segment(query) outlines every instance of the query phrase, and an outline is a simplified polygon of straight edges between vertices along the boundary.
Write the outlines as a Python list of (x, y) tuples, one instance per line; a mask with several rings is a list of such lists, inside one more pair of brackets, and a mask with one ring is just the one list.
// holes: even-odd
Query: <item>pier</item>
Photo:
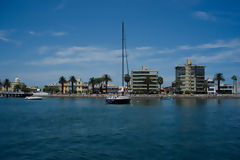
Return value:
[(0, 97), (7, 97), (5, 98), (12, 97), (22, 97), (31, 96), (34, 94), (30, 92), (0, 92)]

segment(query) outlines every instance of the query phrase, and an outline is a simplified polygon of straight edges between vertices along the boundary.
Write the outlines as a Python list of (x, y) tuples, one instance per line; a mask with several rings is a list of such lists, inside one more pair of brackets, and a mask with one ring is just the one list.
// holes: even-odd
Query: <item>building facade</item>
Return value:
[(212, 79), (208, 78), (207, 81), (208, 86), (207, 89), (207, 93), (210, 94), (216, 94), (216, 90), (215, 83)]
[[(83, 82), (80, 78), (76, 78), (76, 82), (74, 84), (74, 91), (77, 93), (87, 93), (88, 91), (88, 83)], [(72, 93), (72, 86), (71, 81), (67, 81), (64, 85), (63, 93), (65, 94)], [(62, 91), (62, 87), (60, 83), (59, 86), (59, 90)]]
[[(20, 88), (23, 84), (24, 86), (24, 83), (20, 82), (20, 80), (17, 76), (13, 82), (10, 82), (10, 87), (8, 87), (8, 92), (12, 92), (17, 91), (15, 88), (18, 84)], [(2, 83), (2, 89), (1, 90), (5, 92), (6, 90), (6, 89), (3, 85)], [(20, 91), (20, 90), (21, 89), (17, 90)]]
[(234, 82), (233, 89), (233, 93), (236, 94), (240, 94), (240, 82), (236, 82), (238, 81)]
[(187, 64), (183, 65), (180, 65), (175, 67), (176, 71), (176, 81), (180, 81), (178, 89), (180, 91), (186, 92), (187, 91), (198, 93), (204, 93), (204, 89), (205, 71), (205, 66), (203, 65), (193, 65), (191, 59), (187, 59)]
[(148, 67), (146, 66), (142, 66), (142, 70), (135, 70), (131, 71), (131, 76), (130, 85), (132, 92), (146, 92), (147, 90), (147, 85), (144, 81), (148, 76), (152, 81), (152, 82), (149, 86), (149, 90), (152, 91), (158, 91), (158, 81), (157, 83), (158, 77), (158, 71), (156, 70), (148, 70)]

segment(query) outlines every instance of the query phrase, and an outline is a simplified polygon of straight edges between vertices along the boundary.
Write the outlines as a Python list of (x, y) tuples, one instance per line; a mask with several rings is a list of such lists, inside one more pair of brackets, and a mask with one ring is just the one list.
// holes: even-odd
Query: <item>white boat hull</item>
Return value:
[(36, 97), (33, 96), (29, 97), (25, 97), (26, 100), (42, 100), (42, 97)]
[(110, 104), (129, 104), (131, 99), (129, 98), (131, 97), (125, 96), (111, 96), (106, 98), (106, 102)]

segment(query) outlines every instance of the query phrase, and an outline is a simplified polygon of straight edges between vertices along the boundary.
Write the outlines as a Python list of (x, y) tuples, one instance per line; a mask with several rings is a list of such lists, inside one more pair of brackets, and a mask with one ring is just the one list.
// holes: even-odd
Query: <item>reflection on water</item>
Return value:
[(131, 105), (134, 106), (159, 106), (163, 103), (162, 102), (159, 98), (132, 98), (131, 101)]
[(207, 99), (205, 98), (176, 98), (175, 100), (175, 104), (178, 106), (187, 106), (185, 107), (192, 106), (205, 106), (207, 103)]
[(220, 160), (231, 159), (239, 160), (240, 154), (240, 99), (222, 98), (193, 98), (176, 98), (172, 100), (165, 100), (158, 98), (133, 98), (130, 104), (116, 105), (106, 104), (105, 98), (45, 98), (41, 101), (28, 101), (18, 98), (0, 98), (0, 148), (3, 148), (0, 153), (0, 160), (5, 159), (19, 159), (23, 160), (36, 159), (56, 159), (60, 160), (71, 159), (96, 159), (100, 160), (123, 159), (201, 159), (207, 160), (214, 159)]

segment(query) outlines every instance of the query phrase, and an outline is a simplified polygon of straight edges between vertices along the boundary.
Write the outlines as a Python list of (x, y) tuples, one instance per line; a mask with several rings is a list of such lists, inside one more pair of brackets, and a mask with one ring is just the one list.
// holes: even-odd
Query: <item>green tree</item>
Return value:
[(62, 76), (59, 78), (59, 82), (61, 85), (62, 91), (61, 89), (62, 93), (63, 94), (64, 87), (64, 83), (66, 83), (67, 82), (64, 76)]
[(59, 91), (59, 89), (54, 87), (48, 86), (44, 86), (43, 91), (49, 93), (53, 94), (54, 93), (58, 93)]
[(207, 80), (204, 80), (203, 87), (205, 93), (207, 93), (207, 92), (208, 86), (209, 88), (208, 81)]
[(75, 77), (73, 76), (71, 76), (70, 79), (72, 89), (71, 93), (75, 93), (74, 88), (74, 83), (78, 82), (77, 81)]
[(96, 84), (100, 85), (100, 88), (99, 89), (101, 94), (103, 92), (102, 88), (102, 84), (104, 81), (102, 77), (99, 77), (94, 80), (96, 80)]
[(92, 76), (89, 80), (89, 84), (91, 84), (92, 88), (92, 93), (95, 93), (95, 85), (97, 82), (95, 78), (93, 77)]
[(127, 90), (128, 92), (129, 81), (130, 83), (131, 78), (129, 74), (125, 74), (124, 79), (127, 84)]
[(161, 91), (161, 86), (163, 83), (163, 78), (162, 77), (158, 77), (158, 83), (160, 86), (160, 93)]
[(218, 91), (216, 92), (220, 93), (220, 83), (221, 81), (225, 81), (225, 80), (222, 73), (217, 73), (216, 75), (215, 73), (214, 80), (215, 81), (217, 81)]
[[(235, 75), (234, 74), (231, 78), (233, 81), (233, 90), (234, 88), (234, 82), (238, 81), (237, 80), (237, 76)], [(236, 94), (237, 92), (237, 84), (236, 86)]]
[(19, 91), (21, 88), (22, 87), (18, 84), (14, 86), (14, 90), (15, 92), (19, 92)]
[(146, 77), (144, 80), (144, 82), (147, 86), (147, 92), (149, 95), (149, 85), (153, 83), (152, 79), (150, 77)]
[(182, 81), (178, 78), (177, 77), (175, 84), (177, 92), (181, 93), (180, 92), (181, 88), (179, 87), (182, 85)]
[(2, 88), (2, 83), (0, 78), (0, 88)]
[(24, 84), (23, 84), (20, 86), (21, 90), (21, 91), (26, 92), (31, 92), (31, 89), (27, 88), (28, 87)]
[(8, 80), (10, 79), (5, 79), (4, 83), (3, 84), (3, 85), (7, 92), (8, 92), (8, 89), (11, 85), (10, 81)]
[(107, 90), (107, 86), (109, 81), (112, 81), (111, 77), (107, 74), (104, 74), (102, 78), (105, 83), (105, 85), (106, 95), (108, 93)]

